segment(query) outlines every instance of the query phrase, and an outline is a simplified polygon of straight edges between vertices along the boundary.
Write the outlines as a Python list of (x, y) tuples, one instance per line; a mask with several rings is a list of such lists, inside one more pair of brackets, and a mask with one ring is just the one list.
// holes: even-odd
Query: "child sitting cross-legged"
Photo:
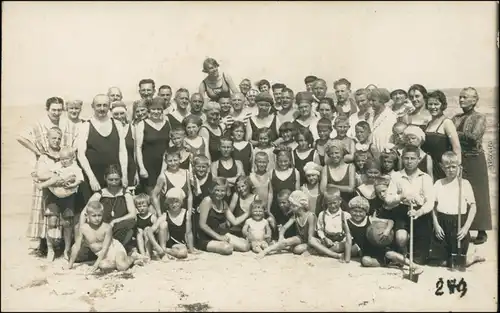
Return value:
[(272, 236), (272, 232), (269, 221), (265, 218), (266, 204), (262, 200), (256, 199), (250, 204), (250, 212), (251, 218), (246, 220), (242, 229), (242, 234), (250, 243), (252, 251), (256, 253), (260, 253), (264, 249), (268, 248)]

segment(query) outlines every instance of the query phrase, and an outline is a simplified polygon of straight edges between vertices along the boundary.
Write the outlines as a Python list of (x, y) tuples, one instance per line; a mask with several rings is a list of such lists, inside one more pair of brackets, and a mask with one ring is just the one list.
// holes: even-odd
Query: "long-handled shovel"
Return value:
[[(408, 274), (404, 274), (402, 278), (407, 279), (415, 283), (418, 283), (419, 274), (415, 274), (413, 267), (412, 269), (413, 263), (413, 256), (414, 236), (414, 217), (410, 215), (410, 243), (409, 252), (410, 264)], [(410, 210), (413, 210), (413, 204), (414, 203), (410, 202)]]
[(461, 247), (461, 240), (458, 239), (458, 233), (462, 227), (461, 222), (462, 197), (462, 169), (460, 166), (459, 172), (457, 176), (459, 189), (458, 215), (457, 236), (457, 253), (452, 253), (451, 257), (452, 267), (452, 271), (457, 269), (463, 273), (466, 269), (466, 255), (463, 254)]

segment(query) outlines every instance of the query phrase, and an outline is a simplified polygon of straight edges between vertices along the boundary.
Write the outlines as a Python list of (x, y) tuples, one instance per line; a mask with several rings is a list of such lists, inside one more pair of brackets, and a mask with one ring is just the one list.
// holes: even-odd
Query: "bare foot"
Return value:
[(410, 269), (411, 270), (413, 271), (413, 274), (417, 275), (422, 274), (424, 270), (423, 267), (419, 266), (414, 264), (414, 265), (411, 266)]
[(175, 260), (176, 259), (168, 254), (164, 254), (162, 258), (160, 259), (163, 261)]
[(262, 252), (258, 253), (256, 256), (257, 259), (261, 259), (266, 256), (266, 252), (265, 254), (262, 250)]
[(52, 249), (50, 249), (47, 251), (47, 255), (46, 260), (50, 262), (54, 261), (55, 255), (54, 250)]
[(142, 259), (138, 259), (134, 260), (133, 264), (137, 266), (144, 266), (144, 265), (146, 262)]
[(476, 263), (481, 263), (487, 260), (483, 257), (476, 255), (469, 258), (468, 258), (467, 262), (466, 267), (470, 267), (472, 265)]
[(63, 255), (64, 259), (68, 261), (69, 261), (70, 255), (70, 251), (68, 250), (64, 250)]

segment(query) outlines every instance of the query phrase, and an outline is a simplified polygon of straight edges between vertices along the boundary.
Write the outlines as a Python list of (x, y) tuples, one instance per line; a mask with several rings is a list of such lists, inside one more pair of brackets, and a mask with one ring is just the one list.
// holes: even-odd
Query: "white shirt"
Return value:
[[(360, 117), (358, 116), (358, 112), (355, 113), (349, 116), (349, 123), (350, 127), (347, 133), (347, 136), (352, 138), (355, 139), (356, 139), (355, 134), (355, 127), (358, 122), (362, 121), (366, 121), (368, 122), (364, 117)], [(391, 127), (391, 131), (392, 133), (392, 129)]]
[(390, 141), (393, 126), (397, 121), (397, 115), (391, 110), (386, 107), (382, 113), (378, 117), (374, 122), (373, 119), (373, 112), (370, 116), (368, 122), (370, 124), (372, 132), (372, 142), (377, 150), (377, 151), (381, 151)]
[(394, 174), (394, 181), (398, 189), (402, 191), (402, 195), (406, 197), (411, 196), (419, 196), (424, 199), (424, 203), (421, 209), (422, 210), (427, 213), (432, 211), (434, 203), (435, 198), (434, 185), (431, 177), (427, 174), (418, 169), (416, 171), (413, 175), (409, 176), (404, 169), (399, 171)]
[[(337, 233), (343, 233), (342, 216), (342, 211), (340, 208), (337, 212), (333, 213), (329, 212), (328, 210), (324, 210), (319, 213), (317, 221), (317, 229), (318, 237), (321, 239), (325, 238), (325, 232), (330, 234)], [(344, 219), (350, 218), (350, 214), (344, 211)]]
[[(37, 163), (37, 170), (40, 171), (47, 170), (51, 172), (65, 180), (69, 179), (73, 175), (75, 175), (75, 182), (81, 182), (84, 180), (83, 173), (80, 167), (79, 167), (74, 159), (73, 164), (67, 167), (63, 167), (60, 161), (55, 162), (51, 159), (45, 155), (41, 155)], [(61, 186), (52, 186), (48, 188), (53, 194), (59, 198), (65, 198), (77, 192), (78, 190), (78, 186), (73, 188), (68, 188)]]
[[(458, 215), (459, 192), (459, 188), (458, 179), (455, 179), (448, 184), (444, 184), (444, 179), (439, 179), (434, 185), (435, 199), (436, 204), (437, 202), (437, 211), (445, 214), (454, 215)], [(475, 203), (475, 199), (473, 191), (471, 186), (468, 180), (462, 178), (462, 193), (461, 197), (462, 202), (460, 212), (464, 215), (467, 211), (467, 205)]]

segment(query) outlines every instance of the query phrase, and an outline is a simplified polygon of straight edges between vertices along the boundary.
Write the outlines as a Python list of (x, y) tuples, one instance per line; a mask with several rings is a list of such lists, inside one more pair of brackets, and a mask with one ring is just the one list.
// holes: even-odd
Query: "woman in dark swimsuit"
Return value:
[(408, 96), (412, 103), (415, 108), (413, 112), (404, 116), (401, 120), (409, 125), (414, 125), (419, 127), (425, 131), (427, 125), (432, 118), (427, 108), (427, 102), (428, 96), (426, 88), (423, 86), (418, 84), (414, 84), (409, 88), (408, 92)]
[(422, 145), (422, 150), (430, 155), (433, 161), (433, 177), (434, 181), (447, 177), (441, 167), (441, 158), (444, 152), (452, 150), (458, 157), (460, 164), (461, 162), (461, 147), (457, 131), (452, 120), (443, 115), (447, 107), (447, 102), (446, 97), (442, 91), (437, 90), (428, 94), (428, 97), (426, 106), (432, 117), (432, 119), (427, 126), (425, 130), (426, 136), (425, 142)]
[(219, 94), (222, 92), (230, 92), (235, 93), (239, 91), (237, 87), (230, 76), (224, 73), (219, 73), (219, 64), (215, 59), (211, 58), (207, 58), (203, 63), (203, 72), (209, 75), (200, 83), (199, 92), (202, 96), (206, 94), (209, 99), (216, 102), (219, 100)]
[(269, 92), (262, 92), (257, 95), (255, 100), (257, 104), (258, 108), (258, 114), (249, 118), (249, 120), (247, 124), (246, 135), (247, 140), (251, 142), (254, 146), (257, 144), (258, 140), (259, 129), (265, 128), (269, 128), (271, 131), (270, 135), (272, 143), (278, 139), (279, 129), (277, 121), (276, 115), (270, 114), (270, 110), (274, 102), (273, 98)]
[(136, 163), (135, 148), (135, 132), (134, 127), (128, 122), (127, 117), (127, 111), (126, 106), (123, 102), (120, 101), (111, 103), (111, 111), (114, 119), (121, 122), (123, 127), (123, 136), (125, 139), (125, 143), (127, 151), (127, 158), (128, 162), (127, 169), (127, 178), (129, 185), (135, 187), (138, 183), (138, 176)]
[[(122, 243), (127, 250), (133, 247), (131, 240), (134, 234), (135, 226), (136, 211), (132, 196), (121, 184), (122, 174), (118, 165), (112, 165), (107, 168), (103, 177), (105, 180), (105, 188), (93, 194), (89, 201), (98, 201), (104, 206), (103, 217), (103, 223), (109, 223), (113, 230), (113, 237)], [(85, 208), (80, 216), (80, 225), (86, 222), (86, 210)]]
[[(85, 181), (80, 186), (84, 201), (87, 202), (93, 192), (99, 191), (105, 184), (105, 171), (111, 164), (119, 164), (122, 172), (127, 173), (128, 164), (127, 159), (127, 152), (123, 135), (122, 126), (121, 122), (111, 119), (108, 115), (110, 106), (109, 99), (106, 95), (99, 95), (94, 98), (92, 106), (94, 110), (94, 114), (88, 122), (83, 123), (78, 136), (78, 161), (84, 172)], [(128, 186), (127, 177), (123, 177), (123, 185)]]
[(212, 162), (219, 160), (220, 156), (219, 146), (220, 144), (220, 138), (223, 132), (220, 126), (220, 105), (216, 102), (208, 102), (205, 108), (206, 120), (200, 128), (199, 135), (204, 138), (206, 143), (208, 143), (209, 149), (210, 158)]
[(316, 125), (318, 120), (312, 113), (312, 107), (313, 97), (312, 93), (306, 92), (299, 92), (296, 96), (296, 100), (297, 108), (299, 114), (297, 118), (293, 122), (297, 129), (306, 128), (313, 133), (317, 133), (317, 130), (313, 129)]
[(151, 100), (150, 112), (150, 116), (136, 126), (136, 151), (139, 174), (146, 192), (150, 195), (156, 183), (161, 171), (164, 154), (167, 148), (170, 137), (170, 124), (164, 118), (163, 110), (165, 101), (163, 98), (158, 97)]
[(246, 252), (250, 250), (250, 245), (247, 240), (233, 235), (229, 233), (229, 229), (228, 220), (231, 225), (238, 225), (248, 218), (249, 214), (245, 213), (237, 218), (235, 218), (228, 205), (224, 200), (228, 186), (227, 180), (223, 178), (215, 178), (214, 183), (209, 196), (204, 198), (200, 205), (199, 234), (199, 248), (208, 252), (212, 252), (224, 255), (230, 255), (234, 250), (242, 252)]
[(292, 154), (289, 148), (285, 146), (280, 146), (275, 149), (276, 159), (276, 169), (273, 169), (271, 175), (271, 185), (273, 196), (271, 208), (271, 214), (274, 216), (283, 216), (283, 212), (280, 211), (278, 204), (279, 199), (278, 195), (282, 190), (287, 189), (293, 192), (300, 189), (300, 175), (297, 169), (294, 168), (292, 161)]
[[(462, 89), (459, 99), (460, 106), (464, 112), (454, 116), (452, 120), (456, 126), (461, 144), (463, 171), (463, 178), (468, 180), (471, 184), (476, 202), (477, 212), (470, 230), (478, 230), (478, 235), (474, 241), (476, 245), (481, 244), (487, 241), (487, 237), (486, 230), (492, 230), (492, 224), (488, 169), (488, 165), (482, 145), (482, 141), (486, 128), (486, 116), (474, 110), (479, 99), (477, 91), (472, 87)], [(488, 144), (488, 149), (493, 153), (495, 147), (491, 140)]]

